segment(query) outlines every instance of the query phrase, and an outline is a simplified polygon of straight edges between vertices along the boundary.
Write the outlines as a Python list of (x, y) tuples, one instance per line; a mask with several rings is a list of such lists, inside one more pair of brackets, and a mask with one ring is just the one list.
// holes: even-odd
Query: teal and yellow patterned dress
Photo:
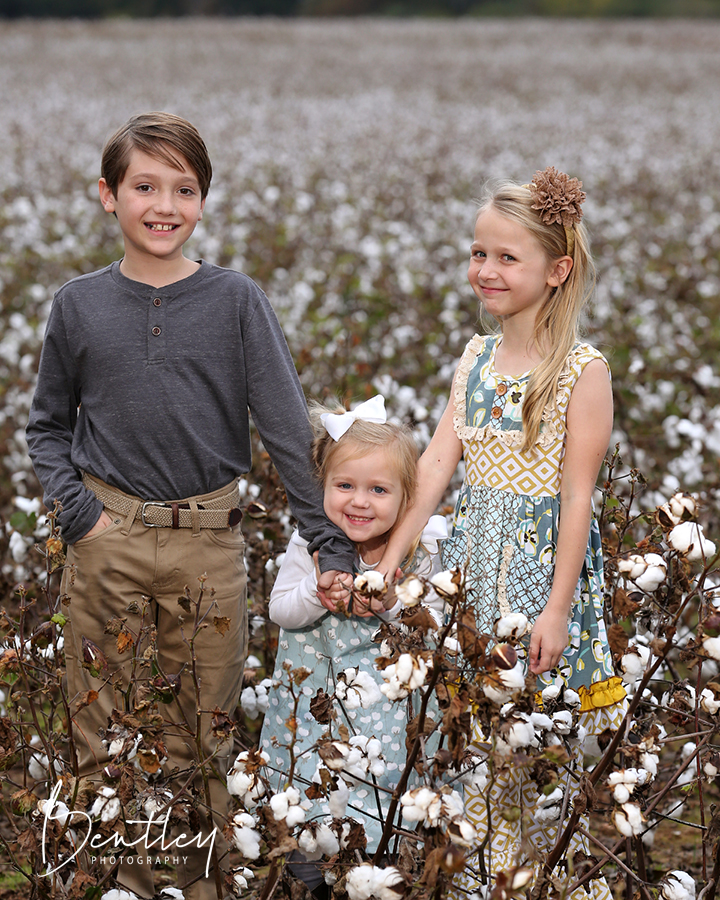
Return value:
[[(442, 548), (442, 563), (447, 568), (458, 566), (466, 569), (466, 591), (474, 603), (479, 631), (492, 634), (495, 619), (512, 612), (523, 612), (532, 623), (545, 606), (552, 586), (560, 506), (560, 487), (565, 446), (566, 415), (572, 389), (590, 360), (605, 358), (588, 344), (579, 344), (571, 351), (559, 378), (556, 402), (545, 409), (538, 442), (531, 452), (522, 452), (522, 405), (531, 372), (511, 377), (497, 374), (493, 360), (502, 336), (474, 336), (465, 349), (456, 376), (454, 402), (454, 428), (463, 445), (465, 479), (456, 504), (452, 535)], [(563, 683), (579, 693), (582, 702), (580, 720), (590, 735), (619, 727), (624, 713), (624, 688), (614, 672), (603, 615), (603, 569), (600, 534), (593, 515), (585, 560), (569, 616), (569, 644), (556, 669), (537, 678), (539, 690), (552, 683)], [(493, 828), (491, 869), (497, 871), (524, 861), (520, 821), (507, 823), (501, 812), (512, 805), (527, 812), (525, 834), (540, 852), (553, 845), (555, 829), (533, 824), (532, 809), (538, 797), (537, 785), (521, 772), (511, 770), (503, 774), (492, 788), (491, 811)], [(485, 796), (466, 795), (467, 811), (482, 834), (487, 829)], [(609, 896), (604, 882), (594, 881), (596, 896)]]

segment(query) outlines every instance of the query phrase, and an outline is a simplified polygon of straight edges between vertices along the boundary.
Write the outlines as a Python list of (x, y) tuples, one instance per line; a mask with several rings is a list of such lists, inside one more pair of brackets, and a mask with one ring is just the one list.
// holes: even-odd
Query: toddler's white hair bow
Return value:
[(358, 405), (355, 409), (341, 414), (329, 413), (322, 414), (320, 418), (325, 428), (334, 441), (338, 441), (348, 430), (355, 420), (359, 420), (381, 424), (386, 423), (387, 417), (384, 405), (385, 401), (381, 394), (376, 396)]

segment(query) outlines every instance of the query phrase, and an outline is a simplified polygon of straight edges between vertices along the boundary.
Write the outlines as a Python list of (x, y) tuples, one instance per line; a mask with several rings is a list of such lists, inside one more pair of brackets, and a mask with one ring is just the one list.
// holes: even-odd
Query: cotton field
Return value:
[(119, 256), (118, 229), (101, 211), (95, 189), (102, 141), (134, 112), (163, 108), (189, 117), (205, 136), (216, 168), (206, 214), (192, 249), (197, 256), (242, 269), (260, 281), (282, 320), (308, 395), (339, 391), (356, 398), (381, 388), (395, 414), (421, 422), (421, 440), (435, 421), (454, 361), (476, 324), (476, 309), (465, 283), (465, 262), (473, 224), (474, 201), (487, 178), (509, 176), (526, 180), (550, 163), (582, 179), (587, 195), (586, 218), (592, 234), (601, 279), (589, 336), (611, 358), (616, 388), (617, 436), (626, 464), (638, 466), (654, 489), (671, 491), (680, 485), (702, 492), (715, 522), (720, 422), (720, 377), (717, 372), (719, 268), (720, 25), (714, 22), (414, 21), (236, 21), (58, 22), (6, 23), (0, 36), (2, 89), (0, 257), (3, 326), (1, 351), (6, 478), (33, 494), (21, 436), (44, 319), (54, 290), (67, 278)]
[[(64, 772), (50, 736), (63, 731), (58, 674), (62, 637), (30, 646), (19, 619), (34, 628), (45, 619), (43, 590), (51, 594), (57, 548), (45, 543), (53, 525), (44, 518), (23, 437), (44, 326), (55, 289), (74, 275), (99, 268), (122, 254), (116, 221), (102, 212), (96, 193), (104, 138), (133, 113), (164, 108), (196, 123), (209, 147), (215, 172), (203, 220), (191, 242), (191, 255), (246, 271), (265, 289), (282, 323), (308, 398), (338, 394), (350, 402), (383, 392), (391, 415), (414, 424), (419, 443), (426, 443), (444, 406), (456, 360), (478, 326), (476, 304), (465, 279), (477, 198), (486, 179), (507, 176), (525, 181), (550, 164), (583, 180), (586, 213), (598, 269), (597, 296), (585, 329), (612, 366), (616, 409), (613, 458), (597, 496), (609, 567), (606, 600), (614, 662), (633, 704), (630, 720), (643, 738), (599, 749), (595, 788), (605, 792), (595, 814), (602, 843), (592, 860), (571, 861), (565, 886), (577, 889), (593, 864), (601, 868), (618, 896), (691, 897), (718, 882), (717, 839), (720, 624), (712, 561), (720, 531), (720, 21), (411, 20), (197, 20), (5, 22), (0, 33), (0, 494), (3, 631), (0, 652), (0, 750), (11, 774), (0, 833), (12, 869), (25, 861), (16, 835), (36, 827), (47, 772)], [(256, 468), (240, 484), (247, 503), (257, 505), (247, 524), (252, 638), (236, 770), (235, 848), (243, 860), (227, 876), (234, 892), (260, 891), (277, 863), (264, 854), (277, 836), (252, 806), (266, 796), (254, 750), (272, 668), (274, 633), (265, 620), (267, 594), (290, 528), (272, 473), (258, 452)], [(560, 741), (575, 728), (571, 698), (547, 697), (559, 710), (556, 724), (514, 718), (507, 702), (492, 712), (515, 752), (540, 755), (554, 728)], [(397, 869), (344, 869), (348, 897), (398, 897), (413, 874), (404, 858)], [(457, 807), (432, 819), (426, 809), (448, 793), (402, 798), (419, 822), (460, 848), (475, 841)], [(300, 819), (292, 824), (301, 846), (349, 852), (348, 833), (314, 831)], [(21, 675), (45, 692), (42, 722), (12, 692)], [(506, 875), (507, 896), (516, 896), (530, 877), (524, 869)], [(678, 853), (652, 858), (655, 835)], [(556, 807), (563, 826), (572, 821), (567, 798)], [(57, 896), (66, 896), (71, 884), (57, 880)], [(35, 666), (23, 676), (25, 650)], [(66, 781), (59, 805), (71, 803)]]

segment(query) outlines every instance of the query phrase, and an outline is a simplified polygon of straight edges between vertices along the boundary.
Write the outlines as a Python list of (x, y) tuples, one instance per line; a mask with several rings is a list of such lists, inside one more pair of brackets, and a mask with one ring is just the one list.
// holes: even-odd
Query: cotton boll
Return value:
[(640, 759), (641, 764), (648, 775), (647, 780), (651, 780), (657, 776), (659, 757), (657, 754), (645, 752), (641, 754)]
[(650, 659), (651, 651), (646, 647), (638, 643), (634, 643), (629, 646), (626, 653), (622, 657), (620, 661), (620, 667), (622, 675), (622, 680), (628, 684), (634, 684), (642, 677)]
[(111, 889), (111, 890), (102, 894), (101, 900), (140, 900), (135, 893), (120, 889)]
[(566, 704), (573, 707), (579, 707), (582, 701), (579, 694), (575, 691), (569, 688), (566, 688), (563, 693), (563, 699)]
[(506, 734), (505, 739), (512, 749), (516, 749), (527, 746), (535, 741), (535, 731), (531, 722), (519, 721), (515, 721)]
[(357, 671), (353, 667), (342, 672), (336, 683), (336, 695), (344, 704), (347, 709), (368, 708), (383, 699), (380, 688), (369, 672), (363, 671)]
[(562, 788), (556, 787), (548, 796), (540, 795), (536, 805), (536, 809), (534, 814), (536, 821), (543, 823), (553, 822), (560, 817), (564, 795)]
[(418, 605), (421, 601), (425, 594), (425, 587), (422, 581), (416, 577), (410, 577), (399, 582), (396, 586), (395, 590), (397, 598), (405, 608), (412, 608)]
[(446, 570), (438, 573), (433, 576), (430, 581), (433, 586), (439, 591), (447, 596), (454, 596), (458, 590), (458, 586), (453, 579), (457, 578), (456, 572)]
[(38, 802), (37, 808), (41, 815), (51, 821), (58, 821), (63, 828), (72, 816), (71, 812), (67, 805), (63, 802), (58, 800), (47, 800), (43, 799)]
[(428, 668), (427, 664), (423, 659), (414, 657), (410, 654), (401, 654), (396, 663), (385, 668), (381, 673), (386, 682), (380, 686), (380, 691), (391, 700), (404, 699), (414, 690), (421, 687), (424, 683)]
[(543, 713), (534, 712), (530, 714), (530, 722), (535, 730), (548, 731), (552, 730), (553, 726), (553, 721), (549, 716)]
[(694, 522), (681, 522), (672, 529), (667, 538), (668, 542), (674, 549), (683, 554), (690, 560), (708, 560), (715, 555), (715, 544), (704, 536), (702, 526)]
[(373, 592), (382, 591), (385, 587), (385, 580), (382, 573), (371, 570), (361, 573), (356, 576), (354, 582), (354, 587), (359, 591), (364, 591)]
[(329, 857), (334, 855), (340, 851), (340, 845), (337, 836), (331, 828), (326, 824), (321, 824), (317, 830), (316, 838), (318, 847), (322, 854)]
[(499, 619), (495, 625), (495, 631), (498, 638), (503, 639), (518, 640), (526, 634), (529, 628), (529, 620), (523, 613), (512, 613)]
[(328, 798), (328, 802), (330, 813), (334, 818), (341, 819), (346, 815), (346, 810), (350, 795), (350, 788), (342, 778), (338, 778), (337, 783), (338, 785), (337, 789), (330, 791)]
[(703, 649), (708, 656), (716, 660), (720, 660), (720, 637), (703, 637)]
[(693, 878), (688, 874), (680, 870), (673, 870), (667, 874), (663, 880), (659, 897), (663, 900), (695, 900), (696, 894), (696, 884)]
[(489, 781), (489, 768), (487, 762), (478, 760), (474, 762), (472, 760), (468, 762), (464, 762), (458, 779), (461, 784), (473, 788), (476, 792), (480, 793), (484, 791)]
[(411, 822), (415, 821), (420, 822), (428, 827), (435, 827), (438, 823), (442, 808), (442, 799), (440, 795), (428, 788), (423, 787), (406, 792), (401, 799), (402, 814), (403, 818)]
[(121, 807), (120, 801), (116, 794), (116, 790), (108, 786), (103, 785), (98, 788), (98, 795), (94, 803), (89, 812), (92, 817), (100, 817), (101, 822), (108, 822), (112, 821), (119, 815)]
[(550, 684), (542, 690), (541, 695), (544, 705), (556, 699), (561, 694), (561, 688), (559, 684)]
[(638, 588), (648, 593), (654, 592), (665, 580), (667, 573), (667, 565), (664, 559), (657, 554), (649, 553), (644, 558), (646, 565), (645, 571), (640, 575), (633, 579)]
[(232, 830), (231, 840), (238, 851), (247, 859), (256, 859), (260, 854), (260, 844), (261, 838), (259, 833), (255, 829), (256, 824), (254, 818), (247, 813), (240, 812), (235, 814), (231, 820)]
[(694, 518), (697, 512), (697, 503), (690, 494), (678, 492), (671, 497), (669, 501), (659, 507), (657, 511), (657, 519), (664, 528)]
[(313, 862), (325, 855), (331, 856), (341, 850), (338, 840), (327, 825), (311, 826), (305, 828), (298, 839), (298, 846), (308, 862)]
[(482, 685), (484, 694), (499, 706), (509, 702), (516, 693), (524, 688), (525, 684), (524, 668), (521, 659), (510, 669), (498, 669), (484, 677)]
[(350, 900), (368, 900), (373, 894), (373, 867), (369, 865), (363, 865), (354, 868), (349, 871), (346, 877), (345, 887)]
[(642, 831), (644, 826), (644, 820), (639, 806), (634, 803), (624, 803), (620, 809), (614, 811), (613, 816), (613, 822), (617, 830), (625, 837), (631, 837), (639, 835)]
[(553, 724), (553, 728), (558, 734), (567, 735), (572, 731), (572, 712), (565, 710), (561, 710), (553, 714), (552, 718)]
[(233, 871), (232, 875), (233, 879), (233, 883), (236, 891), (241, 891), (247, 889), (248, 885), (248, 880), (254, 877), (254, 873), (249, 869), (245, 867), (241, 867)]
[(453, 844), (470, 849), (476, 845), (478, 840), (478, 835), (474, 826), (466, 818), (458, 818), (448, 824), (446, 831), (447, 836)]

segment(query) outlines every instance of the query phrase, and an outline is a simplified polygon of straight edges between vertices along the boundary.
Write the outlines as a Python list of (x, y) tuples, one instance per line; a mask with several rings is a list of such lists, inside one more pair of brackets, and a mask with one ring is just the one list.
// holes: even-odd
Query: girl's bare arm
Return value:
[(378, 568), (388, 582), (394, 580), (396, 572), (416, 537), (420, 534), (442, 498), (462, 456), (462, 444), (454, 431), (453, 422), (453, 390), (450, 398), (430, 443), (418, 462), (417, 477), (417, 493), (414, 502), (392, 533), (388, 545)]

